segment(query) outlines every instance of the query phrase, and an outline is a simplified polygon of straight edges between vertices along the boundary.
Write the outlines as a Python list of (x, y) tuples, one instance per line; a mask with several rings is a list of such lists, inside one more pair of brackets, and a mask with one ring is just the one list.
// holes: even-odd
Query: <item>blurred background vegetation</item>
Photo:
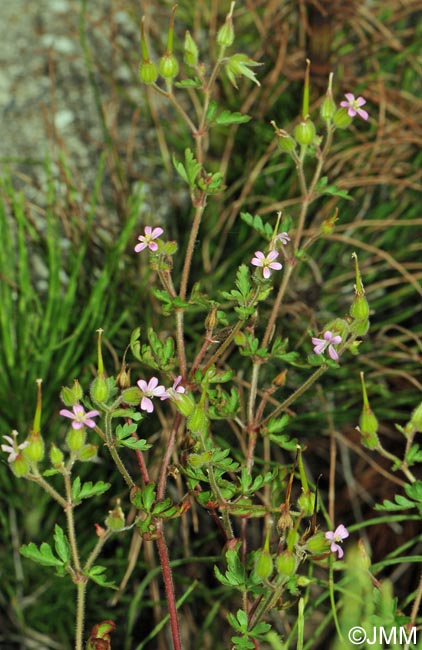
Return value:
[[(325, 195), (313, 203), (306, 232), (316, 234), (322, 221), (339, 211), (335, 231), (309, 248), (308, 259), (293, 277), (283, 314), (283, 332), (293, 349), (301, 347), (310, 327), (318, 331), (326, 322), (347, 312), (353, 293), (352, 251), (357, 252), (371, 310), (371, 329), (362, 346), (359, 361), (345, 358), (336, 374), (325, 377), (315, 396), (295, 405), (294, 435), (309, 447), (306, 458), (311, 476), (328, 473), (328, 431), (334, 428), (342, 441), (338, 468), (338, 517), (347, 524), (367, 518), (375, 503), (391, 496), (397, 488), (382, 473), (382, 463), (360, 448), (356, 426), (361, 406), (358, 365), (365, 373), (372, 407), (379, 419), (385, 446), (400, 455), (402, 443), (393, 424), (405, 422), (421, 398), (422, 324), (422, 216), (420, 210), (422, 163), (422, 25), (419, 1), (378, 0), (368, 1), (246, 0), (235, 9), (235, 49), (264, 64), (259, 69), (260, 88), (242, 80), (237, 93), (225, 80), (218, 87), (220, 105), (253, 116), (249, 124), (212, 134), (208, 154), (211, 165), (223, 160), (228, 189), (209, 203), (198, 242), (193, 279), (205, 276), (201, 290), (230, 289), (235, 269), (261, 244), (239, 217), (241, 210), (273, 219), (279, 209), (295, 218), (301, 198), (291, 159), (278, 152), (270, 120), (290, 131), (300, 112), (305, 57), (311, 58), (312, 110), (316, 111), (332, 70), (336, 101), (347, 91), (367, 98), (370, 123), (353, 123), (349, 130), (338, 133), (325, 171), (331, 182), (350, 193), (351, 201)], [(180, 158), (191, 141), (173, 109), (138, 83), (140, 18), (146, 14), (150, 46), (159, 56), (164, 49), (171, 2), (117, 0), (92, 18), (89, 1), (81, 0), (66, 17), (96, 108), (97, 138), (89, 143), (95, 174), (81, 176), (52, 130), (49, 157), (37, 163), (43, 174), (34, 178), (24, 159), (3, 160), (0, 189), (0, 433), (16, 429), (25, 436), (34, 414), (37, 377), (43, 378), (43, 430), (48, 444), (64, 433), (58, 417), (60, 387), (77, 377), (87, 385), (95, 363), (95, 329), (105, 329), (108, 373), (116, 373), (133, 327), (153, 325), (165, 333), (169, 327), (150, 291), (148, 262), (132, 250), (142, 225), (165, 225), (169, 237), (182, 242), (191, 220), (189, 198), (170, 161), (173, 153)], [(6, 648), (70, 648), (73, 624), (71, 585), (52, 577), (45, 581), (43, 569), (18, 557), (19, 544), (47, 539), (58, 513), (36, 488), (12, 477), (3, 458), (0, 469), (1, 539), (0, 644)], [(167, 648), (163, 633), (147, 644), (141, 643), (163, 611), (154, 556), (143, 557), (126, 592), (114, 608), (107, 603), (108, 595), (95, 586), (90, 589), (88, 620), (116, 619), (116, 648)], [(171, 544), (179, 590), (200, 579), (191, 599), (184, 607), (185, 650), (215, 647), (215, 638), (224, 638), (225, 593), (210, 577), (211, 558), (221, 551), (211, 531), (208, 542), (192, 539), (190, 553), (204, 556), (201, 572), (177, 546), (176, 538)], [(176, 52), (181, 53), (185, 28), (191, 30), (205, 62), (213, 59), (215, 34), (230, 7), (223, 0), (180, 1), (176, 16)], [(367, 529), (375, 561), (385, 558), (401, 541), (414, 553), (420, 529), (413, 522), (390, 535), (385, 524)], [(109, 549), (106, 561), (118, 581), (125, 570), (129, 539), (122, 539)], [(95, 512), (77, 509), (83, 544), (91, 545), (93, 524), (104, 520), (104, 511)], [(401, 597), (416, 587), (408, 569), (387, 571)], [(194, 349), (203, 332), (203, 315), (190, 317), (188, 345)], [(290, 368), (283, 395), (298, 386), (301, 372)], [(113, 468), (105, 459), (97, 469), (106, 478)], [(311, 639), (312, 647), (326, 647), (325, 638)], [(37, 184), (37, 202), (27, 190)], [(54, 104), (46, 101), (47, 112), (54, 113)], [(129, 609), (129, 624), (121, 626)], [(321, 414), (321, 397), (327, 412)]]

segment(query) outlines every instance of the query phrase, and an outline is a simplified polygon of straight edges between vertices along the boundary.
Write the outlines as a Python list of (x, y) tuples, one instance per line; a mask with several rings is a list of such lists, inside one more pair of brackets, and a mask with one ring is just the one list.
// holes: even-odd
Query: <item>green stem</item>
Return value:
[(86, 596), (87, 580), (85, 576), (81, 576), (77, 584), (77, 601), (76, 624), (75, 650), (83, 650), (84, 623), (85, 621), (85, 604)]
[(116, 466), (129, 488), (135, 487), (135, 483), (126, 468), (117, 451), (113, 437), (111, 424), (112, 416), (111, 410), (105, 413), (104, 423), (105, 427), (105, 431), (106, 445), (108, 446), (110, 454), (115, 462)]
[(41, 476), (37, 474), (29, 474), (26, 478), (31, 481), (35, 482), (41, 487), (66, 511), (67, 506), (67, 502), (47, 481)]
[(174, 650), (182, 650), (181, 640), (178, 620), (177, 609), (172, 572), (169, 560), (168, 549), (164, 535), (162, 519), (157, 523), (157, 535), (156, 542), (159, 555), (163, 578), (168, 609), (170, 620), (170, 624)]
[(271, 418), (276, 417), (280, 413), (285, 410), (315, 383), (320, 376), (328, 369), (328, 366), (323, 365), (318, 368), (304, 383), (304, 384), (295, 391), (278, 407), (263, 420), (260, 424), (262, 426), (268, 423)]

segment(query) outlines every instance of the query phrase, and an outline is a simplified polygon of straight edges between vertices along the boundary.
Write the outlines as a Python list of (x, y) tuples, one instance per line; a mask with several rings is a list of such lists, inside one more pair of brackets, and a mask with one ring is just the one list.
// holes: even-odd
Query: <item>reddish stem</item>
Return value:
[(161, 519), (157, 525), (157, 535), (156, 542), (159, 555), (165, 589), (168, 610), (170, 618), (170, 624), (174, 650), (182, 650), (176, 603), (172, 573), (170, 565), (168, 551), (162, 525), (162, 521)]

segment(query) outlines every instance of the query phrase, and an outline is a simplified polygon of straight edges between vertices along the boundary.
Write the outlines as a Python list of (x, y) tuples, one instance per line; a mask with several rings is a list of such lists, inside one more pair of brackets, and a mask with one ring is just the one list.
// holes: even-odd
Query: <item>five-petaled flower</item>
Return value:
[(277, 234), (275, 238), (275, 241), (279, 241), (284, 245), (286, 245), (291, 239), (287, 232), (283, 232), (278, 234)]
[(137, 236), (140, 243), (135, 246), (135, 252), (140, 252), (148, 247), (152, 251), (154, 252), (158, 250), (158, 245), (154, 240), (161, 236), (164, 232), (161, 227), (157, 227), (153, 229), (149, 226), (144, 227), (144, 235)]
[(318, 355), (323, 354), (328, 346), (328, 352), (330, 357), (335, 361), (339, 361), (339, 356), (337, 352), (334, 347), (342, 342), (342, 337), (339, 335), (334, 335), (329, 329), (323, 333), (323, 338), (312, 337), (312, 343), (314, 346), (314, 353)]
[(148, 383), (144, 380), (139, 380), (137, 384), (143, 394), (140, 405), (141, 410), (143, 410), (149, 413), (153, 413), (154, 407), (152, 400), (155, 397), (159, 397), (163, 400), (168, 398), (169, 396), (164, 386), (159, 384), (158, 378), (152, 377)]
[(274, 250), (270, 250), (266, 256), (262, 251), (256, 251), (255, 256), (251, 260), (251, 264), (258, 267), (262, 267), (263, 271), (263, 278), (268, 279), (271, 275), (271, 270), (282, 270), (282, 264), (275, 261), (280, 254)]
[(3, 437), (9, 444), (2, 444), (1, 447), (2, 451), (9, 453), (8, 459), (8, 463), (14, 462), (19, 455), (21, 450), (25, 449), (29, 444), (29, 440), (19, 444), (17, 442), (18, 431), (14, 430), (12, 432), (13, 439), (11, 436), (4, 435)]
[(366, 100), (362, 97), (355, 98), (352, 93), (346, 93), (345, 96), (347, 101), (343, 100), (340, 104), (340, 106), (348, 109), (347, 112), (350, 117), (355, 117), (357, 113), (362, 119), (367, 120), (369, 116), (367, 112), (363, 109), (361, 107), (366, 104)]
[(175, 379), (172, 387), (168, 389), (160, 399), (163, 400), (174, 395), (175, 394), (184, 394), (186, 391), (185, 387), (181, 385), (180, 384), (182, 380), (182, 376), (180, 375)]
[(73, 420), (71, 425), (73, 429), (78, 430), (86, 426), (90, 428), (95, 428), (96, 424), (93, 418), (101, 414), (97, 410), (93, 410), (86, 412), (85, 411), (82, 405), (77, 404), (72, 407), (73, 413), (66, 409), (62, 409), (59, 413), (63, 416), (69, 418)]
[(325, 533), (325, 538), (331, 542), (330, 548), (332, 553), (338, 552), (338, 558), (341, 559), (344, 554), (343, 548), (338, 544), (340, 543), (349, 536), (349, 532), (343, 524), (341, 524), (333, 531), (329, 531)]

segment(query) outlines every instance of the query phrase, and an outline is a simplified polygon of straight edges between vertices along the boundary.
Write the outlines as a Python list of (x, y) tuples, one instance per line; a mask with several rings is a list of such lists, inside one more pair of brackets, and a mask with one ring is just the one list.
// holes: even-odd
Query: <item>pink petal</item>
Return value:
[(278, 262), (273, 262), (269, 264), (269, 267), (274, 270), (281, 270), (282, 268), (282, 264)]
[(256, 258), (259, 260), (264, 260), (265, 258), (265, 257), (264, 253), (260, 251), (256, 251), (255, 254)]
[(134, 249), (136, 253), (137, 252), (140, 252), (146, 248), (147, 246), (147, 244), (145, 243), (139, 243), (141, 244), (137, 244)]
[(148, 388), (147, 383), (146, 381), (142, 379), (137, 382), (137, 384), (141, 390), (141, 391), (146, 392)]
[(332, 345), (329, 345), (328, 350), (329, 356), (330, 356), (332, 360), (337, 361), (339, 360), (339, 356), (337, 352), (333, 347)]
[(158, 245), (154, 242), (150, 242), (148, 246), (150, 250), (154, 252), (158, 250)]
[(146, 226), (144, 229), (145, 234), (146, 236), (150, 236), (152, 232), (152, 228), (150, 226)]
[(326, 341), (332, 342), (333, 335), (331, 331), (328, 330), (324, 332), (323, 336)]
[(279, 255), (280, 254), (276, 251), (272, 250), (268, 252), (267, 259), (271, 261), (276, 259)]
[(365, 99), (361, 96), (357, 98), (355, 103), (358, 107), (362, 106), (367, 103)]
[(59, 411), (59, 414), (63, 416), (68, 418), (73, 419), (75, 418), (75, 414), (66, 409), (63, 409)]
[(152, 377), (149, 382), (148, 385), (148, 390), (154, 390), (158, 385), (159, 380), (155, 377)]
[(350, 93), (346, 93), (345, 96), (349, 103), (353, 103), (355, 99), (354, 94)]
[(95, 428), (96, 426), (96, 424), (94, 420), (90, 419), (86, 419), (85, 421), (85, 425), (90, 428)]
[(100, 413), (96, 410), (92, 410), (88, 412), (87, 412), (85, 416), (86, 418), (90, 418), (95, 417), (100, 415)]
[(146, 411), (149, 413), (153, 412), (154, 408), (152, 401), (147, 397), (144, 396), (141, 401), (140, 408), (141, 406), (141, 409)]
[(264, 267), (263, 270), (263, 277), (266, 279), (270, 278), (271, 274), (271, 272), (269, 268), (268, 267)]
[(369, 115), (366, 111), (362, 109), (358, 109), (358, 111), (357, 111), (360, 117), (365, 120), (368, 120), (369, 116)]
[(75, 405), (73, 406), (73, 410), (75, 414), (76, 415), (85, 415), (85, 413), (84, 408), (80, 405)]
[(72, 425), (71, 425), (73, 429), (78, 430), (82, 429), (84, 426), (84, 422), (79, 421), (75, 420), (73, 420)]
[(344, 539), (348, 537), (349, 537), (349, 532), (343, 524), (339, 524), (334, 532), (335, 537), (338, 539)]
[(160, 227), (155, 227), (150, 236), (154, 239), (158, 237), (163, 234), (164, 230)]
[(251, 264), (256, 266), (259, 267), (263, 265), (262, 260), (259, 259), (255, 257), (251, 259)]
[(331, 342), (333, 345), (337, 345), (341, 343), (342, 341), (342, 337), (339, 335), (337, 335), (332, 337)]

